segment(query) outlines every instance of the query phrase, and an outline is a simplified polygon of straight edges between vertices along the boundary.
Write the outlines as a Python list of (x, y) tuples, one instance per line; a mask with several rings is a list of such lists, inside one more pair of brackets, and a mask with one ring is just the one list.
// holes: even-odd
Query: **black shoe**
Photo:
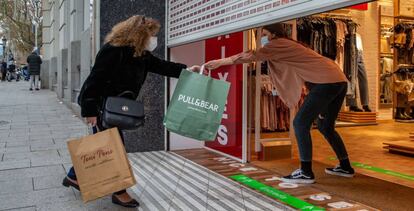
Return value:
[(396, 108), (395, 119), (403, 120), (407, 120), (407, 117), (403, 115), (404, 111), (404, 108), (400, 108), (398, 107)]
[(364, 105), (363, 108), (364, 111), (367, 112), (372, 112), (372, 111), (369, 107), (368, 105)]
[(33, 91), (33, 89), (31, 88), (28, 90)]
[(405, 119), (409, 120), (413, 118), (412, 117), (404, 111), (402, 114), (405, 118)]
[(68, 179), (67, 175), (63, 180), (62, 185), (66, 187), (70, 187), (70, 186), (78, 190), (80, 190), (79, 185), (74, 183)]
[(364, 111), (356, 106), (350, 106), (350, 111), (357, 112), (362, 112)]
[(130, 200), (132, 201), (127, 202), (123, 202), (117, 198), (115, 194), (113, 194), (112, 197), (112, 203), (125, 207), (130, 208), (134, 208), (139, 206), (139, 203), (134, 199)]
[(339, 176), (351, 178), (354, 177), (355, 172), (353, 168), (352, 168), (348, 170), (343, 169), (340, 165), (339, 165), (334, 168), (326, 168), (325, 171), (327, 174)]
[(34, 90), (38, 91), (41, 89), (37, 88)]
[(282, 177), (281, 180), (282, 182), (291, 183), (298, 183), (307, 184), (311, 184), (315, 182), (315, 178), (313, 173), (310, 173), (310, 175), (305, 174), (302, 170), (303, 169), (298, 169), (292, 173), (290, 175)]

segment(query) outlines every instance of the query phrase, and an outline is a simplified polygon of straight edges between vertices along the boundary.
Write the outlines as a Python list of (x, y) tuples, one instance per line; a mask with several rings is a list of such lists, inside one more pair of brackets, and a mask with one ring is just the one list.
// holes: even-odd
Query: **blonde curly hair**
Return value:
[(151, 36), (155, 36), (160, 30), (160, 24), (157, 20), (143, 16), (139, 15), (134, 15), (126, 20), (119, 23), (114, 26), (109, 34), (105, 37), (105, 42), (117, 47), (124, 46), (129, 46), (135, 49), (134, 57), (138, 57), (142, 55), (146, 48), (148, 43)]

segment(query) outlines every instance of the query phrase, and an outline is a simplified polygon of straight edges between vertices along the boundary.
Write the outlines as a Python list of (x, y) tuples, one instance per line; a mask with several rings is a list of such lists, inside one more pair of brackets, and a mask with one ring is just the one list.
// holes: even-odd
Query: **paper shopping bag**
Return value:
[(168, 108), (167, 112), (164, 118), (164, 126), (170, 131), (184, 136), (204, 141), (211, 141), (215, 140), (219, 126), (220, 126), (230, 86), (228, 82), (217, 80), (207, 76), (187, 71), (182, 71)]
[(83, 201), (86, 202), (99, 198), (130, 187), (136, 184), (136, 181), (133, 174), (119, 133), (117, 128), (113, 128), (101, 132), (68, 142), (68, 147), (77, 177)]

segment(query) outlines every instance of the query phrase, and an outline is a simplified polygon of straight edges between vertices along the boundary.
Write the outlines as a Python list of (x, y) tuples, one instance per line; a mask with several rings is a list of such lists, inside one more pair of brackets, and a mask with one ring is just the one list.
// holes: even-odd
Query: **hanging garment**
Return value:
[(391, 46), (390, 37), (381, 37), (381, 42), (380, 40), (381, 44), (380, 46), (381, 48), (381, 52), (386, 53), (390, 53), (391, 51)]
[(393, 59), (385, 57), (381, 59), (382, 68), (381, 71), (382, 74), (387, 73), (393, 72), (393, 61), (394, 63)]
[(337, 32), (337, 36), (336, 34), (337, 42), (337, 53), (335, 61), (338, 64), (342, 71), (344, 71), (344, 56), (345, 56), (344, 52), (344, 48), (347, 34), (348, 34), (347, 26), (346, 25), (343, 21), (337, 20), (335, 21)]
[[(360, 95), (359, 95), (361, 103), (364, 106), (369, 105), (369, 96), (368, 79), (363, 57), (363, 53), (360, 49), (358, 52), (358, 86)], [(352, 106), (357, 106), (357, 103), (356, 94), (352, 95), (347, 97), (347, 105)], [(361, 44), (358, 45), (362, 45), (362, 42)]]
[[(267, 75), (262, 75), (261, 78), (261, 112), (260, 116), (261, 126), (262, 131), (267, 132), (272, 132), (276, 131), (281, 132), (289, 130), (290, 120), (290, 111), (288, 107), (284, 104), (278, 95), (275, 95), (275, 87), (272, 83), (271, 77)], [(303, 99), (300, 100), (303, 101)]]
[(381, 90), (381, 94), (382, 98), (386, 104), (392, 102), (393, 95), (392, 90), (392, 73), (387, 73), (382, 75), (381, 74), (380, 80)]
[(348, 22), (347, 24), (348, 30), (348, 34), (346, 38), (345, 47), (345, 59), (344, 72), (348, 80), (348, 86), (347, 95), (353, 98), (356, 92), (356, 86), (358, 71), (358, 65), (357, 58), (358, 60), (357, 52), (358, 52), (356, 44), (356, 36), (357, 24), (352, 22)]

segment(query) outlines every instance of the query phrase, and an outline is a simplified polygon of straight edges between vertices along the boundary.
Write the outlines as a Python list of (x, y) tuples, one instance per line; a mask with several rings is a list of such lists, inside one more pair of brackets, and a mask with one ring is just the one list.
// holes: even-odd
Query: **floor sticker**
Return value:
[(255, 171), (259, 169), (252, 167), (247, 167), (245, 168), (241, 168), (238, 170), (245, 172), (251, 171)]
[(246, 165), (239, 163), (233, 163), (228, 165), (231, 167), (238, 168), (240, 167), (244, 167)]
[(328, 207), (329, 206), (333, 208), (338, 209), (350, 208), (354, 206), (354, 205), (347, 202), (341, 201), (340, 202), (328, 203)]
[[(414, 181), (414, 176), (412, 175), (408, 175), (406, 174), (393, 171), (380, 168), (357, 162), (352, 162), (352, 165), (353, 167), (367, 170), (371, 171), (388, 175), (411, 181)], [(329, 160), (336, 160), (336, 158), (332, 157), (329, 158)]]
[(323, 201), (332, 199), (332, 197), (330, 195), (326, 194), (314, 194), (316, 195), (312, 195), (309, 197), (311, 200), (318, 201)]
[(281, 178), (279, 177), (273, 176), (275, 177), (265, 179), (265, 181), (281, 181)]
[(272, 187), (264, 184), (245, 175), (241, 174), (237, 175), (230, 176), (230, 178), (243, 184), (268, 196), (283, 202), (297, 209), (299, 209), (303, 211), (317, 211), (315, 210), (321, 211), (326, 209), (319, 207), (318, 207), (291, 195), (282, 191)]
[(279, 183), (278, 186), (284, 188), (293, 188), (291, 189), (299, 187), (297, 184), (290, 183)]

